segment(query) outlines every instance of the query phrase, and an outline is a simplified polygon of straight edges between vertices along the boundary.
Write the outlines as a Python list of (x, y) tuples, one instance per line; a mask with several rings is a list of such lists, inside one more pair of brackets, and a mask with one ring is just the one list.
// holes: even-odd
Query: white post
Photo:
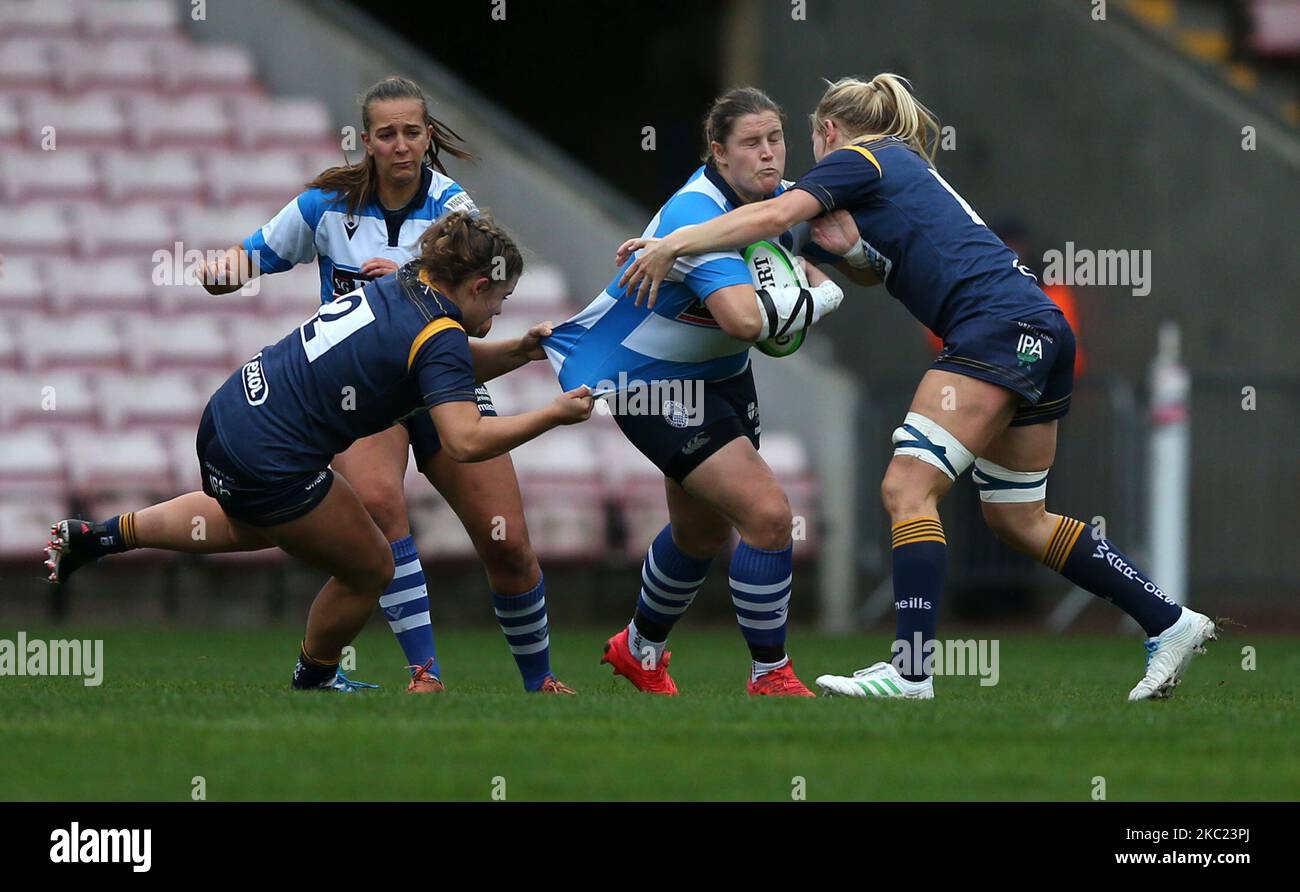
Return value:
[(1150, 370), (1150, 385), (1152, 429), (1149, 454), (1148, 489), (1149, 558), (1153, 582), (1178, 604), (1186, 604), (1190, 431), (1189, 420), (1190, 376), (1180, 360), (1180, 332), (1176, 323), (1164, 322), (1159, 329), (1157, 351)]

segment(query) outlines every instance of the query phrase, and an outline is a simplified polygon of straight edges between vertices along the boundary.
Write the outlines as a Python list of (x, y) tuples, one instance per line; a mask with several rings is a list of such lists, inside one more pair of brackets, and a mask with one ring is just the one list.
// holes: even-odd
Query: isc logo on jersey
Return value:
[(258, 406), (265, 402), (269, 392), (269, 387), (262, 369), (260, 358), (262, 354), (260, 353), (244, 364), (241, 370), (241, 379), (246, 399), (249, 405)]

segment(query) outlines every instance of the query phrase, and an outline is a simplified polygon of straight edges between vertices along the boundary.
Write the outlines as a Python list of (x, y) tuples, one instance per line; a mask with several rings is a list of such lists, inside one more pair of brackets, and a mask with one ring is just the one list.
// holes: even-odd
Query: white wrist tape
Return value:
[(839, 306), (843, 298), (843, 291), (833, 281), (829, 280), (814, 288), (805, 288), (798, 286), (786, 286), (760, 289), (756, 291), (760, 313), (763, 323), (758, 340), (785, 335), (810, 327)]
[(866, 246), (863, 240), (859, 239), (852, 249), (843, 255), (843, 259), (852, 267), (858, 269), (867, 269), (872, 267), (871, 261), (866, 251)]

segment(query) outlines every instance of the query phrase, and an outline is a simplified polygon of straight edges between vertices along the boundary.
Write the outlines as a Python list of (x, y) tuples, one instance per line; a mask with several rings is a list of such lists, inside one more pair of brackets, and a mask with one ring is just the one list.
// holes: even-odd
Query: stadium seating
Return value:
[[(199, 488), (194, 432), (207, 397), (248, 357), (298, 327), (316, 308), (321, 284), (315, 264), (259, 279), (234, 295), (210, 296), (192, 279), (199, 262), (239, 241), (271, 217), (325, 166), (341, 163), (337, 123), (314, 97), (269, 97), (258, 81), (250, 53), (240, 46), (193, 44), (180, 28), (177, 5), (165, 0), (0, 0), (0, 220), (0, 448), (0, 560), (31, 563), (38, 558), (50, 521), (76, 510), (103, 514)], [(635, 561), (666, 520), (662, 475), (621, 436), (609, 415), (597, 415), (585, 427), (560, 429), (514, 452), (533, 543), (544, 559), (591, 562), (623, 557)], [(515, 337), (545, 318), (559, 323), (585, 302), (558, 268), (532, 261), (491, 337)], [(455, 515), (412, 464), (406, 482), (418, 548), (431, 561), (473, 559), (473, 547)], [(764, 445), (798, 512), (816, 516), (816, 483), (798, 439), (771, 431)], [(538, 407), (559, 392), (549, 364), (536, 363), (489, 385), (501, 413)]]

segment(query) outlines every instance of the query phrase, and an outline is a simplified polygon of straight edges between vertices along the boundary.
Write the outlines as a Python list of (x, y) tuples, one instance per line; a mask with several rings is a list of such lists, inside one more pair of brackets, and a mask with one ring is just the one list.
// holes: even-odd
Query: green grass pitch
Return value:
[[(554, 668), (581, 696), (568, 698), (524, 694), (505, 644), (492, 629), (441, 629), (438, 642), (449, 692), (426, 697), (405, 696), (401, 655), (386, 629), (372, 625), (358, 641), (356, 678), (382, 683), (382, 689), (355, 696), (291, 693), (286, 687), (298, 640), (296, 630), (216, 631), (160, 629), (28, 629), (28, 638), (104, 638), (104, 683), (96, 689), (69, 677), (0, 677), (0, 799), (189, 800), (195, 776), (204, 778), (208, 800), (492, 799), (494, 788), (510, 800), (790, 800), (800, 777), (808, 800), (1090, 800), (1096, 776), (1104, 777), (1108, 800), (1295, 799), (1300, 797), (1299, 640), (1231, 635), (1196, 659), (1174, 700), (1130, 705), (1124, 698), (1144, 666), (1138, 640), (1015, 636), (1001, 639), (1000, 684), (982, 688), (975, 677), (940, 678), (935, 702), (748, 699), (743, 689), (748, 656), (735, 629), (692, 630), (687, 623), (673, 638), (673, 672), (683, 693), (675, 699), (644, 696), (597, 664), (606, 631), (557, 629), (552, 638)], [(831, 638), (794, 629), (790, 641), (798, 672), (809, 685), (822, 671), (848, 672), (884, 654), (885, 636)], [(1259, 669), (1243, 671), (1241, 650), (1255, 647)]]

